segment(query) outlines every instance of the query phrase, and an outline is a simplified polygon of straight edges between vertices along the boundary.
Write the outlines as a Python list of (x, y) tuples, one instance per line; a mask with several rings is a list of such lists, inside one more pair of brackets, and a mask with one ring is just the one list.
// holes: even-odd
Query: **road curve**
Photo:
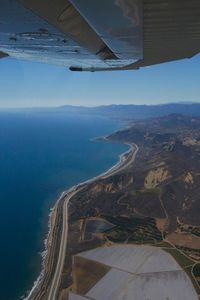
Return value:
[[(65, 257), (67, 245), (68, 231), (68, 204), (70, 200), (73, 196), (79, 192), (84, 188), (86, 184), (96, 181), (98, 179), (104, 179), (116, 174), (117, 173), (125, 169), (131, 165), (134, 161), (136, 156), (139, 149), (137, 145), (135, 144), (129, 144), (131, 148), (130, 149), (129, 151), (123, 154), (120, 158), (120, 162), (106, 172), (85, 182), (78, 185), (63, 193), (60, 198), (61, 199), (65, 198), (63, 205), (63, 219), (61, 239), (59, 253), (56, 268), (51, 284), (48, 294), (48, 300), (56, 300), (56, 296), (58, 289), (63, 268)], [(124, 155), (128, 153), (129, 152), (132, 152), (131, 157), (126, 159)]]

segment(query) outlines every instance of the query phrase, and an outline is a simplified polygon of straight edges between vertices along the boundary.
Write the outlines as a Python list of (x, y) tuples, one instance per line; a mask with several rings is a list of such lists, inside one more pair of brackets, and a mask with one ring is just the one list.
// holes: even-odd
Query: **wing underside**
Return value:
[(64, 66), (76, 71), (118, 70), (135, 69), (154, 64), (191, 57), (200, 51), (200, 0), (194, 0), (95, 0), (42, 0), (0, 0), (1, 7), (0, 12), (0, 58), (8, 55), (12, 57), (31, 60)]

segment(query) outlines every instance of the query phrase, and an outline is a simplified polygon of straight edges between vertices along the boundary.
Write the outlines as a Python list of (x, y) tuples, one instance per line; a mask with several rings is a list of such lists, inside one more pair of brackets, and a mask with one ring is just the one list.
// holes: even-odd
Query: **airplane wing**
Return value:
[(69, 67), (72, 71), (129, 70), (179, 59), (189, 58), (200, 52), (200, 0), (50, 0), (0, 0), (0, 58), (7, 56)]

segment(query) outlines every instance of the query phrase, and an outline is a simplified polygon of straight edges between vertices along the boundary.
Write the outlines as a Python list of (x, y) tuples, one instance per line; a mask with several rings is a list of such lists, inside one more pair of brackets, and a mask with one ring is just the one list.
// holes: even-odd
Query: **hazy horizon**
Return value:
[(129, 103), (120, 103), (102, 104), (91, 106), (93, 105), (77, 105), (72, 103), (72, 104), (55, 105), (49, 106), (31, 106), (7, 107), (0, 107), (0, 111), (7, 110), (11, 110), (30, 109), (41, 109), (60, 108), (66, 107), (83, 108), (97, 108), (102, 107), (121, 106), (145, 106), (149, 107), (156, 106), (178, 105), (192, 105), (199, 104), (200, 106), (200, 100), (199, 102), (187, 101), (179, 101), (175, 102), (170, 102), (153, 104), (151, 103), (146, 103), (148, 104), (143, 103), (139, 104), (140, 103), (135, 104)]
[(71, 72), (66, 68), (28, 61), (17, 60), (10, 58), (5, 58), (0, 60), (0, 108), (49, 107), (68, 105), (79, 106), (96, 106), (116, 104), (151, 105), (182, 102), (195, 102), (200, 103), (200, 87), (199, 83), (200, 73), (199, 62), (200, 54), (190, 59), (186, 59), (152, 66), (133, 71), (95, 72)]

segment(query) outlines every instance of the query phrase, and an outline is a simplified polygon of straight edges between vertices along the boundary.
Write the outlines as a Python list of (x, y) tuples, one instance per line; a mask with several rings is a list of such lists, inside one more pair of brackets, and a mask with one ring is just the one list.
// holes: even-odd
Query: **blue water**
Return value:
[(90, 139), (100, 135), (110, 134), (120, 126), (115, 121), (93, 116), (70, 115), (50, 112), (32, 112), (0, 112), (0, 203), (1, 207), (0, 216), (0, 300), (15, 300), (20, 298), (32, 285), (40, 270), (41, 258), (39, 254), (43, 249), (43, 240), (47, 231), (47, 226), (49, 210), (62, 190), (75, 184), (99, 174), (109, 168), (118, 160), (118, 156), (128, 148), (124, 145), (91, 141)]

